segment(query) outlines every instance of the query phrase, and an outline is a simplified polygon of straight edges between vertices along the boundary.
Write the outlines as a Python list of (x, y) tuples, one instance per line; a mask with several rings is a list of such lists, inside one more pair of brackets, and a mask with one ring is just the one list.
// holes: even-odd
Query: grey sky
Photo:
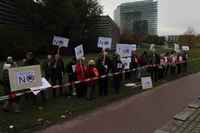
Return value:
[[(195, 31), (199, 33), (200, 33), (200, 15), (199, 17), (200, 9), (200, 0), (158, 0), (159, 4), (159, 33), (160, 35), (173, 34), (181, 34), (186, 31), (187, 27), (191, 26), (191, 27), (195, 28)], [(128, 2), (132, 2), (137, 0), (99, 0), (100, 2), (104, 7), (104, 14), (107, 14), (113, 18), (113, 12), (116, 7), (121, 3)]]

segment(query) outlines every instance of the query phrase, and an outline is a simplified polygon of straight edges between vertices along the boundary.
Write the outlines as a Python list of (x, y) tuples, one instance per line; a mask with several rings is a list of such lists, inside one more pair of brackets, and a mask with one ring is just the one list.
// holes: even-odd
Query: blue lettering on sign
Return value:
[(33, 72), (17, 72), (16, 77), (17, 75), (17, 79), (18, 85), (21, 85), (33, 83), (35, 80), (35, 73)]

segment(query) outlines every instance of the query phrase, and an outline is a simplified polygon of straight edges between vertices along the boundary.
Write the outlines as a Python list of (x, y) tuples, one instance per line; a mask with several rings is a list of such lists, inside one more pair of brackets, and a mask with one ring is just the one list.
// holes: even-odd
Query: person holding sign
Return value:
[(99, 90), (100, 96), (107, 96), (108, 94), (108, 78), (107, 76), (109, 72), (110, 66), (110, 60), (107, 54), (108, 54), (107, 51), (103, 50), (101, 54), (100, 55), (99, 59), (97, 61), (97, 67), (99, 71), (100, 76), (104, 76), (100, 78), (99, 81)]
[[(60, 95), (63, 95), (63, 88), (62, 86), (63, 82), (64, 68), (64, 63), (63, 59), (60, 55), (56, 54), (55, 57), (55, 61), (53, 71), (53, 76), (54, 74), (53, 79), (53, 85), (57, 85), (61, 86), (59, 87)], [(57, 89), (53, 88), (53, 96), (56, 97), (56, 90)]]
[(74, 95), (72, 94), (76, 91), (75, 90), (74, 91), (75, 87), (73, 83), (73, 82), (77, 80), (76, 75), (76, 59), (74, 56), (68, 65), (67, 63), (66, 71), (68, 75), (68, 82), (72, 84), (69, 86), (69, 91), (67, 95), (68, 96), (70, 97)]
[(122, 75), (123, 67), (124, 67), (119, 55), (117, 54), (115, 54), (113, 58), (112, 64), (112, 68), (110, 69), (112, 69), (112, 73), (114, 73), (113, 78), (113, 87), (116, 94), (119, 94), (120, 92), (121, 83), (122, 79)]
[[(54, 56), (49, 54), (47, 57), (47, 61), (44, 62), (43, 66), (44, 72), (44, 76), (47, 81), (52, 83), (54, 80), (54, 75), (55, 77), (54, 72), (55, 72), (54, 69), (55, 60)], [(48, 94), (47, 90), (42, 90), (41, 93), (43, 101), (45, 101), (47, 98), (47, 92)]]
[(78, 81), (80, 81), (79, 85), (78, 83), (76, 89), (76, 90), (78, 98), (81, 98), (86, 96), (86, 84), (87, 83), (83, 82), (86, 78), (86, 69), (87, 69), (85, 65), (84, 64), (85, 58), (83, 57), (80, 59), (79, 59), (76, 65), (76, 69), (75, 67), (76, 72), (76, 76)]
[[(9, 95), (11, 94), (11, 90), (9, 78), (9, 71), (7, 71), (11, 68), (17, 67), (17, 65), (13, 60), (13, 58), (9, 56), (7, 59), (7, 61), (8, 62), (4, 63), (3, 68), (3, 76), (2, 74), (3, 78), (2, 76), (3, 82), (3, 84), (5, 95)], [(17, 102), (19, 99), (14, 98), (10, 97), (12, 98), (10, 99), (4, 103), (3, 108), (3, 110), (7, 112), (7, 110), (8, 112), (10, 107), (14, 109), (14, 112), (18, 113), (19, 112), (20, 112), (19, 106), (18, 106)]]

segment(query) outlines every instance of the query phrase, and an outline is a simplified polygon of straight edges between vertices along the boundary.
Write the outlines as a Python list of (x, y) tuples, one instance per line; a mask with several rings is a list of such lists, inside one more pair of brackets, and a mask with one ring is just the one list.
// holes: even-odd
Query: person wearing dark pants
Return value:
[(79, 62), (76, 64), (76, 76), (78, 81), (80, 81), (80, 83), (76, 85), (76, 89), (77, 95), (78, 98), (82, 98), (86, 96), (86, 92), (87, 86), (85, 82), (84, 81), (86, 78), (86, 69), (87, 69), (85, 65), (84, 64), (85, 59), (83, 58), (77, 61)]
[[(99, 95), (102, 96), (107, 96), (108, 94), (108, 78), (107, 76), (109, 72), (110, 66), (110, 60), (107, 55), (107, 53), (108, 52), (104, 51), (103, 52), (100, 56), (97, 62), (97, 66), (99, 73), (100, 77), (99, 82)], [(102, 76), (104, 77), (101, 77)]]
[(4, 88), (4, 93), (5, 95), (9, 95), (9, 99), (6, 101), (5, 102), (2, 109), (7, 112), (7, 111), (11, 111), (9, 110), (11, 106), (12, 110), (13, 111), (17, 113), (19, 113), (20, 112), (19, 105), (16, 103), (19, 102), (19, 96), (18, 98), (14, 96), (13, 98), (10, 86), (9, 77), (9, 73), (8, 69), (18, 66), (17, 65), (14, 61), (13, 63), (13, 59), (12, 57), (8, 57), (7, 60), (7, 61), (3, 66), (3, 71), (2, 84)]
[(75, 89), (73, 84), (74, 82), (75, 80), (76, 82), (76, 58), (74, 57), (71, 62), (67, 65), (66, 69), (68, 70), (66, 71), (68, 75), (68, 82), (72, 84), (70, 85), (69, 85), (68, 89), (69, 87), (69, 91), (67, 92), (67, 96), (71, 97), (71, 95), (72, 97), (75, 91), (74, 89)]
[(152, 80), (156, 82), (158, 79), (158, 72), (159, 68), (158, 70), (158, 65), (160, 65), (160, 58), (158, 54), (154, 51), (153, 52), (150, 56), (150, 65), (153, 65), (149, 68), (152, 79)]
[(123, 65), (120, 59), (120, 56), (116, 54), (115, 54), (112, 62), (112, 66), (111, 68), (113, 75), (114, 73), (113, 78), (113, 87), (116, 94), (119, 94), (120, 93), (120, 89), (122, 80), (122, 77)]
[(88, 82), (87, 83), (87, 91), (86, 98), (89, 100), (91, 100), (95, 98), (95, 93), (96, 79), (93, 78), (97, 78), (99, 77), (99, 73), (96, 67), (95, 66), (95, 62), (94, 60), (90, 60), (88, 63), (88, 65), (86, 73), (86, 77), (90, 79), (94, 79)]
[[(61, 95), (63, 95), (63, 88), (62, 86), (63, 82), (64, 68), (64, 63), (62, 57), (60, 55), (56, 54), (55, 57), (55, 62), (53, 72), (53, 85), (57, 85), (61, 86), (57, 89), (59, 89), (60, 96)], [(57, 88), (53, 88), (53, 96), (56, 97), (56, 90)]]
[[(50, 55), (47, 56), (47, 61), (44, 62), (43, 66), (44, 72), (44, 76), (47, 81), (51, 83), (53, 82), (54, 78), (53, 72), (55, 60), (54, 56)], [(42, 89), (41, 94), (43, 101), (47, 101), (46, 100), (48, 96), (48, 94), (47, 90), (43, 90)]]

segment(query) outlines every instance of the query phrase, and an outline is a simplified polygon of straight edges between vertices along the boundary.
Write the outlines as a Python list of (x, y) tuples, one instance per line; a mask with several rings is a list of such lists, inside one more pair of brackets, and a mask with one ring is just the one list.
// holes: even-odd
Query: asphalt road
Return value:
[(171, 120), (174, 115), (182, 111), (187, 105), (187, 104), (191, 102), (200, 95), (200, 73), (185, 77), (172, 82), (162, 85), (159, 87), (149, 91), (143, 93), (136, 96), (133, 96), (127, 99), (112, 104), (105, 107), (100, 108), (95, 112), (81, 116), (72, 120), (59, 125), (55, 125), (38, 132), (45, 133), (153, 133), (155, 129), (160, 128), (170, 120)]

